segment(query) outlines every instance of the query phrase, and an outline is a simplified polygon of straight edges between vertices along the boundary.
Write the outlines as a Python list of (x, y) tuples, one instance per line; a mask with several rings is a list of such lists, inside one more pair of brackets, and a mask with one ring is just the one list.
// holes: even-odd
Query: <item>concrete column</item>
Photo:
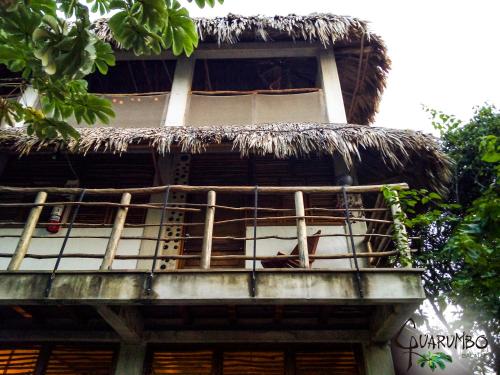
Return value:
[(364, 361), (365, 365), (366, 375), (395, 375), (394, 364), (392, 358), (391, 350), (389, 343), (379, 345), (375, 344), (363, 344), (363, 353)]
[[(156, 186), (171, 184), (173, 179), (172, 173), (173, 167), (173, 158), (170, 156), (159, 156), (157, 164), (157, 172), (153, 185)], [(141, 240), (139, 255), (153, 255), (156, 247), (156, 241)], [(160, 222), (161, 210), (155, 209), (149, 209), (147, 212), (145, 222), (147, 224), (159, 224)], [(159, 227), (155, 226), (144, 227), (143, 236), (150, 237), (157, 237)], [(152, 260), (138, 260), (137, 265), (137, 269), (143, 269), (150, 270), (152, 265)], [(152, 194), (149, 203), (163, 203), (164, 193)]]
[(164, 124), (167, 126), (183, 126), (185, 123), (185, 119), (189, 104), (190, 93), (191, 89), (195, 63), (195, 58), (180, 57), (177, 61), (171, 91), (168, 107), (166, 111)]
[(143, 375), (144, 367), (144, 363), (146, 351), (146, 344), (120, 344), (119, 354), (115, 371), (115, 375)]
[(324, 94), (324, 98), (328, 121), (334, 123), (347, 123), (346, 115), (342, 93), (339, 76), (334, 54), (331, 49), (320, 51), (319, 58), (320, 76), (321, 84)]

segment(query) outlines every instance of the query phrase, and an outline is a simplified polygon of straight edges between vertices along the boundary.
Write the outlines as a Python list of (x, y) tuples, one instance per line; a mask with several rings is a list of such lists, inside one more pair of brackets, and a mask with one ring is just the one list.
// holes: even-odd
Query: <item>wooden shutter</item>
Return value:
[(170, 352), (158, 351), (153, 353), (152, 367), (150, 373), (152, 375), (174, 374), (181, 375), (212, 375), (213, 351), (206, 350), (206, 351), (174, 352)]
[(295, 355), (295, 359), (296, 375), (327, 375), (331, 374), (340, 375), (359, 375), (359, 365), (356, 360), (355, 354), (351, 351), (332, 351), (330, 352), (297, 352)]
[[(122, 156), (103, 154), (92, 154), (87, 156), (73, 155), (67, 157), (63, 155), (32, 155), (20, 158), (11, 158), (8, 162), (4, 172), (0, 178), (0, 185), (24, 187), (62, 187), (69, 180), (79, 178), (81, 187), (92, 188), (112, 188), (143, 187), (152, 185), (154, 176), (154, 168), (151, 154), (126, 154)], [(77, 222), (90, 223), (111, 223), (116, 212), (115, 208), (82, 206), (79, 211)], [(0, 221), (22, 221), (26, 219), (29, 209), (20, 210), (16, 209), (1, 209), (0, 214)], [(34, 201), (34, 195), (5, 194), (0, 195), (0, 202), (30, 202)], [(146, 209), (129, 209), (127, 217), (127, 223), (143, 223), (145, 219)], [(111, 201), (119, 203), (120, 195), (100, 197), (91, 195), (84, 200), (88, 201)], [(145, 203), (149, 201), (149, 195), (133, 196), (132, 203)], [(50, 208), (45, 208), (39, 221), (46, 222), (50, 214)], [(68, 200), (63, 196), (57, 196), (52, 194), (47, 201)], [(73, 197), (74, 201), (78, 197)]]
[(9, 348), (4, 349), (0, 348), (0, 374), (5, 375), (29, 375), (34, 374), (40, 350), (40, 348), (36, 346), (32, 348)]
[(51, 352), (44, 375), (112, 375), (114, 362), (114, 350), (110, 349), (88, 348), (61, 344), (54, 347)]

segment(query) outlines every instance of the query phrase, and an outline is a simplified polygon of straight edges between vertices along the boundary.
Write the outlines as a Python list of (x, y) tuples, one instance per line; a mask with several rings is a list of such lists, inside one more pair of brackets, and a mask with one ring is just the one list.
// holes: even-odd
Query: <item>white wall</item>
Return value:
[[(56, 234), (51, 234), (43, 228), (39, 228), (34, 231), (34, 236), (42, 236), (45, 238), (33, 238), (29, 249), (29, 253), (34, 254), (55, 254), (59, 253), (64, 238), (50, 238), (56, 236), (64, 236), (67, 229), (62, 229)], [(108, 240), (107, 238), (97, 239), (69, 238), (64, 254), (78, 253), (97, 254), (104, 254)], [(61, 261), (59, 268), (61, 270), (98, 270), (103, 259), (68, 258)], [(56, 259), (40, 259), (25, 258), (21, 265), (21, 270), (52, 270), (54, 266)], [(111, 232), (111, 228), (74, 228), (71, 232), (71, 236), (109, 236)], [(137, 255), (139, 250), (140, 240), (121, 240), (119, 244), (117, 254), (120, 255)], [(0, 252), (5, 253), (13, 253), (18, 242), (18, 238), (8, 237), (0, 237)], [(135, 269), (137, 260), (114, 260), (112, 269)], [(125, 236), (142, 236), (142, 228), (125, 228), (122, 235)], [(22, 228), (1, 228), (0, 235), (18, 235), (22, 232)], [(0, 270), (6, 270), (11, 258), (0, 258)]]
[[(279, 250), (289, 255), (297, 244), (297, 240), (263, 239), (265, 240), (257, 240), (257, 256), (269, 256), (276, 255)], [(338, 236), (320, 238), (316, 254), (319, 255), (330, 255), (344, 253), (350, 253), (351, 246), (348, 243), (346, 237)], [(287, 237), (292, 237), (297, 235), (296, 226), (257, 226), (257, 237), (273, 235)], [(317, 269), (340, 268), (354, 268), (352, 259), (332, 259), (330, 260), (315, 260), (311, 267)], [(321, 229), (322, 235), (329, 234), (346, 234), (348, 229), (344, 226), (333, 226), (311, 225), (307, 227), (307, 234), (311, 235)], [(246, 256), (253, 256), (253, 240), (247, 240), (245, 246)], [(362, 245), (363, 237), (354, 237), (355, 244), (357, 251), (364, 251), (364, 246)], [(246, 237), (253, 237), (253, 226), (247, 226), (246, 231)], [(360, 233), (357, 223), (353, 223), (353, 233)], [(246, 261), (246, 268), (252, 268), (252, 261)], [(262, 268), (261, 262), (257, 261), (256, 268)], [(360, 260), (360, 266), (365, 265)]]

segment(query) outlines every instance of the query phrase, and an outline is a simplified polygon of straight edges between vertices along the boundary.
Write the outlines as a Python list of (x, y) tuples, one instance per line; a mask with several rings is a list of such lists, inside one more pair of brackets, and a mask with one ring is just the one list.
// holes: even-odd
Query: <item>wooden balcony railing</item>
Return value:
[[(72, 258), (91, 259), (101, 259), (100, 271), (111, 270), (116, 260), (145, 260), (151, 262), (150, 279), (159, 271), (157, 262), (164, 260), (174, 260), (178, 261), (199, 260), (199, 269), (213, 269), (211, 263), (216, 260), (252, 262), (251, 270), (255, 273), (258, 261), (274, 260), (295, 262), (284, 263), (285, 267), (309, 269), (313, 260), (328, 260), (349, 259), (353, 261), (355, 270), (359, 273), (361, 258), (366, 267), (397, 266), (397, 258), (401, 249), (410, 254), (407, 236), (399, 236), (394, 233), (395, 222), (401, 209), (398, 205), (387, 207), (381, 194), (382, 185), (358, 186), (204, 186), (172, 185), (142, 188), (116, 189), (48, 188), (0, 187), (0, 202), (2, 194), (35, 196), (33, 203), (20, 202), (0, 203), (1, 208), (31, 209), (25, 221), (0, 221), (0, 238), (18, 237), (17, 246), (13, 252), (7, 252), (0, 247), (0, 258), (9, 258), (8, 271), (18, 271), (25, 259), (56, 259), (52, 272), (54, 278), (62, 259)], [(53, 223), (40, 221), (42, 210), (56, 206), (71, 207), (69, 219), (58, 225), (66, 229), (64, 234), (36, 234), (36, 229), (45, 228)], [(202, 235), (192, 236), (184, 232), (173, 237), (165, 231), (167, 214), (172, 212), (205, 215), (205, 221), (196, 222), (185, 220), (174, 223), (176, 227), (184, 228), (202, 227)], [(114, 222), (108, 224), (77, 222), (78, 212), (81, 207), (109, 207), (116, 210)], [(345, 237), (348, 251), (317, 254), (308, 249), (308, 238)], [(298, 251), (292, 254), (258, 255), (258, 241), (271, 240), (295, 240)], [(180, 241), (201, 240), (201, 248), (197, 254), (164, 254), (160, 252), (162, 243), (173, 239)], [(107, 240), (105, 250), (99, 253), (77, 252), (65, 252), (68, 240), (74, 238), (86, 240), (96, 239)], [(212, 248), (215, 240), (220, 241), (245, 241), (254, 248), (244, 254), (213, 254)], [(128, 240), (152, 241), (155, 245), (153, 254), (145, 254), (140, 251), (135, 254), (118, 254), (119, 242)], [(131, 208), (146, 210), (161, 210), (160, 222), (127, 224), (127, 213)], [(288, 236), (277, 233), (270, 235), (257, 235), (257, 228), (264, 224), (285, 222), (295, 222), (296, 235)], [(304, 203), (304, 194), (336, 195), (338, 203), (336, 207), (307, 207)], [(63, 240), (58, 252), (38, 252), (30, 247), (33, 238), (58, 238)], [(293, 196), (294, 207), (264, 207), (259, 205), (259, 198), (264, 195)], [(253, 234), (218, 236), (214, 235), (214, 228), (233, 223), (239, 223), (253, 229)], [(254, 205), (236, 206), (217, 204), (217, 198), (224, 195), (247, 195)], [(308, 222), (316, 222), (315, 226), (341, 225), (346, 230), (341, 233), (308, 234)], [(171, 202), (174, 193), (185, 194), (206, 194), (206, 203), (180, 202)], [(157, 236), (138, 235), (132, 236), (123, 234), (125, 228), (142, 228), (158, 227)], [(161, 203), (131, 204), (133, 196), (158, 194), (162, 197)], [(84, 234), (73, 234), (73, 228), (111, 228), (109, 235), (99, 235), (91, 232)], [(224, 220), (217, 220), (216, 211), (229, 211), (241, 216)], [(20, 233), (13, 235), (4, 228), (23, 228)], [(353, 230), (353, 223), (362, 223), (364, 230)], [(392, 184), (397, 188), (406, 190), (407, 184)], [(103, 197), (114, 197), (115, 201), (103, 200)], [(351, 197), (356, 197), (357, 204), (353, 206)], [(55, 201), (49, 201), (50, 196), (56, 197)], [(121, 197), (120, 202), (116, 202), (116, 196)]]

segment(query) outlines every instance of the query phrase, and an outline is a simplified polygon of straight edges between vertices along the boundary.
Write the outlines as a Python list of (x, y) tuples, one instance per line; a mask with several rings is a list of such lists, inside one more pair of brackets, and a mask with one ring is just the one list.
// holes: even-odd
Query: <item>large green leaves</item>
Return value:
[(143, 0), (136, 2), (131, 6), (120, 0), (112, 1), (112, 8), (127, 8), (115, 14), (108, 22), (115, 38), (124, 49), (131, 49), (136, 55), (149, 54), (159, 54), (164, 49), (172, 48), (174, 55), (185, 53), (188, 57), (198, 45), (198, 37), (194, 23), (190, 17), (188, 11), (175, 0)]
[[(214, 7), (216, 2), (215, 0), (195, 0), (195, 2), (200, 8), (204, 8), (207, 3), (210, 7)], [(219, 4), (223, 4), (224, 0), (218, 0)], [(191, 2), (193, 0), (187, 0)]]
[[(22, 121), (27, 125), (30, 133), (44, 138), (59, 135), (66, 137), (76, 136), (76, 131), (65, 120), (72, 117), (78, 122), (92, 124), (98, 121), (105, 123), (114, 115), (109, 101), (88, 93), (84, 77), (97, 70), (102, 74), (106, 74), (109, 67), (115, 64), (114, 54), (110, 45), (98, 39), (91, 30), (89, 12), (104, 14), (110, 11), (115, 12), (108, 23), (121, 48), (133, 51), (136, 55), (159, 54), (169, 47), (175, 55), (185, 54), (189, 57), (198, 44), (198, 37), (195, 26), (186, 9), (176, 0), (80, 0), (11, 0), (0, 3), (0, 63), (12, 71), (21, 72), (25, 81), (39, 92), (41, 106), (40, 110), (24, 106), (12, 100), (0, 99), (0, 118), (10, 126)], [(195, 0), (199, 7), (215, 6), (216, 0)]]
[(136, 16), (131, 15), (129, 11), (122, 11), (111, 17), (108, 23), (113, 33), (115, 38), (122, 48), (132, 50), (136, 55), (151, 54), (159, 54), (164, 47), (165, 49), (165, 43), (157, 31), (152, 31), (149, 27), (142, 25)]
[(179, 55), (184, 52), (188, 57), (198, 45), (198, 35), (196, 31), (196, 28), (186, 9), (181, 7), (178, 1), (174, 0), (172, 1), (167, 1), (170, 3), (169, 20), (166, 30), (163, 32), (167, 42), (167, 48), (172, 48), (174, 55)]

